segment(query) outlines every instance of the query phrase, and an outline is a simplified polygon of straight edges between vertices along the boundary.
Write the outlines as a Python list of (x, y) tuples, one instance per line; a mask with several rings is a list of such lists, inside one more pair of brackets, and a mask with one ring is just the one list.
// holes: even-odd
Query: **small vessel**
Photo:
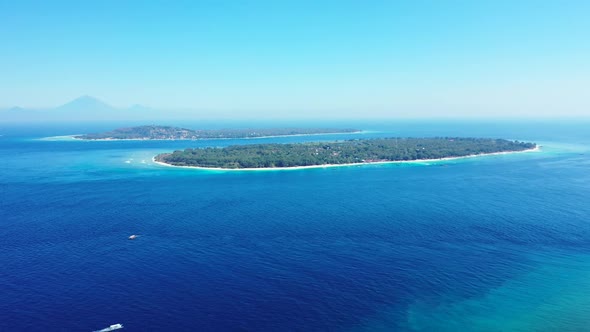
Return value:
[(123, 325), (121, 324), (113, 324), (106, 328), (100, 330), (92, 331), (95, 332), (106, 332), (121, 329), (123, 328)]
[(130, 240), (133, 240), (137, 238), (139, 236), (134, 234), (130, 236), (129, 237), (128, 239)]

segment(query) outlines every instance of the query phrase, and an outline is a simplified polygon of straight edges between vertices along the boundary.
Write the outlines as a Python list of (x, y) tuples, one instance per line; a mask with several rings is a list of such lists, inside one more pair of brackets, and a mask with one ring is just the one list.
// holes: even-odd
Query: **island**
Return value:
[(349, 128), (340, 129), (328, 128), (272, 128), (250, 129), (219, 129), (197, 130), (168, 126), (147, 125), (143, 126), (121, 128), (106, 132), (72, 136), (77, 139), (88, 140), (187, 140), (210, 139), (234, 139), (257, 138), (280, 136), (314, 135), (323, 134), (357, 133), (361, 130)]
[(169, 153), (160, 154), (154, 157), (155, 162), (173, 166), (224, 169), (255, 169), (309, 167), (340, 165), (351, 165), (384, 162), (392, 162), (432, 160), (524, 151), (537, 149), (537, 144), (502, 139), (445, 137), (434, 138), (394, 138), (360, 139), (342, 141), (286, 144), (269, 144), (235, 145), (222, 148), (212, 147), (180, 150)]

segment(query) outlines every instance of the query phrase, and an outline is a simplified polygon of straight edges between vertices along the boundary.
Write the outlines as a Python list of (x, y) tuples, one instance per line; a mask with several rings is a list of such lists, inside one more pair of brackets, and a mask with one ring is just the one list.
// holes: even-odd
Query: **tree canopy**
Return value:
[(303, 166), (356, 163), (365, 163), (385, 161), (400, 161), (430, 159), (435, 159), (502, 152), (521, 151), (534, 148), (536, 144), (501, 139), (444, 137), (434, 138), (396, 138), (364, 139), (333, 142), (300, 143), (292, 144), (269, 144), (237, 145), (220, 148), (211, 147), (194, 149), (189, 148), (155, 156), (156, 160), (178, 166), (189, 166), (236, 169), (245, 168), (266, 168)]

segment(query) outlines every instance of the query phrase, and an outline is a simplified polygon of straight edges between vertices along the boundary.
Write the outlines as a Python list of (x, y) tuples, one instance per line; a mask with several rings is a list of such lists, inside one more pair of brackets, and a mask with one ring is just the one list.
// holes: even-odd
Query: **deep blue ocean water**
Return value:
[[(94, 331), (119, 322), (129, 331), (590, 331), (590, 122), (427, 122), (375, 123), (367, 122), (335, 123), (370, 130), (361, 137), (408, 136), (485, 136), (533, 141), (544, 145), (541, 152), (482, 157), (442, 162), (359, 166), (291, 171), (242, 172), (214, 172), (172, 168), (153, 164), (150, 157), (158, 153), (189, 147), (352, 138), (359, 135), (335, 135), (265, 139), (261, 140), (89, 142), (41, 138), (111, 129), (115, 124), (0, 125), (0, 331)], [(252, 123), (209, 124), (219, 126), (252, 127)], [(141, 234), (134, 242), (127, 239), (130, 234)]]

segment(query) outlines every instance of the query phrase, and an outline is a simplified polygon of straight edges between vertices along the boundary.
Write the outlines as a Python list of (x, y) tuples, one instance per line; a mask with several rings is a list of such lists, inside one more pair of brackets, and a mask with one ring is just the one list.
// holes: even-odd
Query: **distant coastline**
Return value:
[(265, 139), (269, 138), (292, 137), (319, 136), (322, 135), (333, 135), (356, 134), (360, 134), (367, 133), (370, 131), (359, 130), (352, 132), (342, 132), (326, 133), (304, 134), (277, 135), (269, 136), (246, 137), (240, 138), (213, 138), (183, 139), (152, 139), (146, 138), (124, 139), (104, 138), (106, 139), (85, 139), (76, 137), (77, 135), (73, 135), (55, 136), (43, 138), (43, 139), (48, 140), (54, 139), (58, 140), (62, 140), (66, 138), (79, 141), (198, 141), (221, 140), (242, 140)]
[(343, 134), (351, 134), (363, 132), (362, 130), (349, 128), (256, 128), (234, 129), (202, 129), (196, 130), (178, 127), (154, 125), (120, 128), (105, 132), (77, 135), (71, 135), (72, 139), (90, 141), (104, 141), (139, 140), (143, 141), (152, 140), (163, 140), (180, 141), (234, 139), (248, 139), (261, 138), (284, 137), (316, 135)]
[(536, 145), (534, 148), (525, 150), (487, 153), (453, 157), (447, 157), (435, 159), (420, 159), (410, 160), (388, 161), (365, 162), (341, 164), (328, 164), (304, 166), (280, 167), (254, 168), (221, 168), (192, 166), (186, 166), (174, 165), (157, 160), (157, 155), (152, 157), (152, 162), (158, 165), (169, 167), (200, 170), (221, 171), (279, 171), (298, 170), (320, 168), (343, 167), (386, 164), (420, 163), (431, 162), (439, 162), (463, 159), (499, 155), (533, 152), (539, 152), (541, 147), (540, 145)]
[(277, 135), (271, 136), (248, 137), (240, 138), (210, 138), (188, 139), (143, 139), (139, 138), (135, 139), (86, 139), (76, 137), (82, 134), (68, 135), (64, 135), (44, 137), (35, 140), (58, 141), (80, 141), (93, 142), (116, 141), (201, 141), (224, 140), (244, 140), (265, 139), (270, 138), (293, 137), (318, 136), (325, 135), (334, 135), (355, 134), (359, 134), (374, 133), (375, 131), (358, 130), (353, 132), (324, 133), (310, 134)]

